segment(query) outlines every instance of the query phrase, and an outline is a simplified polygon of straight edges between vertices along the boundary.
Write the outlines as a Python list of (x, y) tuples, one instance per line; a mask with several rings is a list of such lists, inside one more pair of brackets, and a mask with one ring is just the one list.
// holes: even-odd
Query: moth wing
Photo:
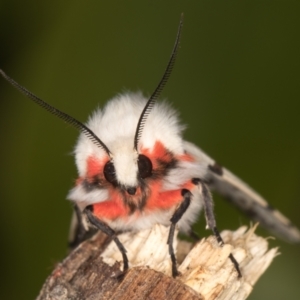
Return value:
[(206, 168), (207, 172), (204, 179), (212, 191), (215, 191), (222, 196), (252, 219), (259, 222), (261, 226), (282, 239), (289, 242), (296, 243), (300, 243), (300, 232), (285, 216), (275, 209), (260, 195), (236, 176), (226, 169), (217, 164), (214, 160), (207, 155), (200, 149), (194, 145), (188, 142), (185, 142), (185, 151), (190, 154)]

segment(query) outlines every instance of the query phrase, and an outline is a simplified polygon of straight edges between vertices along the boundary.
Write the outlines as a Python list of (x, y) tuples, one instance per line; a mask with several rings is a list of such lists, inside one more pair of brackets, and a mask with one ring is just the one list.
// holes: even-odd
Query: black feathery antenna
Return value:
[(162, 78), (161, 79), (158, 85), (153, 93), (147, 102), (141, 114), (138, 122), (136, 131), (134, 139), (134, 147), (137, 152), (138, 150), (138, 143), (140, 139), (146, 120), (152, 109), (156, 101), (167, 82), (169, 78), (173, 68), (178, 51), (179, 47), (180, 40), (183, 23), (183, 14), (182, 12), (179, 25), (175, 42), (169, 61)]
[(61, 111), (50, 105), (29, 91), (24, 87), (19, 84), (11, 78), (1, 69), (0, 68), (0, 73), (3, 77), (5, 79), (14, 87), (18, 90), (37, 104), (52, 114), (60, 118), (74, 127), (83, 133), (95, 144), (101, 148), (111, 157), (111, 153), (105, 144), (96, 136), (92, 130), (91, 130), (85, 125), (79, 121), (67, 114)]

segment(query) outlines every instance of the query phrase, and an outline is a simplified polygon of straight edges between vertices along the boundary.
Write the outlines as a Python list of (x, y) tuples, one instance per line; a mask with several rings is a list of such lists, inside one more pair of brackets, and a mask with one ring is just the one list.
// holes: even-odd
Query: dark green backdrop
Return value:
[[(181, 118), (188, 126), (185, 137), (195, 143), (250, 184), (293, 220), (300, 228), (300, 131), (299, 53), (300, 7), (299, 1), (207, 1), (85, 1), (32, 1), (0, 0), (0, 66), (16, 80), (47, 101), (84, 122), (94, 108), (102, 105), (119, 91), (141, 89), (147, 94), (152, 92), (162, 74), (172, 48), (181, 11), (186, 14), (181, 48), (175, 69), (163, 94), (181, 113)], [(33, 299), (55, 264), (65, 256), (71, 209), (65, 197), (77, 176), (71, 153), (77, 136), (76, 131), (31, 103), (5, 82), (0, 80), (1, 117), (0, 122), (1, 179), (0, 218), (1, 250), (0, 299)], [(259, 282), (250, 299), (300, 299), (300, 247), (272, 240), (272, 245), (279, 245), (281, 254)], [(219, 229), (234, 228), (250, 222), (220, 199), (216, 198), (216, 210)], [(205, 235), (204, 222), (202, 217), (199, 226), (200, 234)]]

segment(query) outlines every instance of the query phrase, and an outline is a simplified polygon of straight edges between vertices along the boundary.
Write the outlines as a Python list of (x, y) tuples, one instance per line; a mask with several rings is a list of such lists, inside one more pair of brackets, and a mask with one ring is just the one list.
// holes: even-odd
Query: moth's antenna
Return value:
[(182, 12), (179, 25), (175, 42), (169, 61), (162, 78), (161, 79), (158, 85), (153, 93), (147, 102), (141, 114), (138, 122), (134, 140), (134, 147), (137, 152), (138, 150), (138, 143), (140, 139), (144, 125), (148, 116), (161, 92), (163, 89), (169, 78), (175, 62), (176, 57), (178, 52), (181, 34), (182, 30), (183, 22), (183, 14)]
[(1, 69), (0, 68), (0, 73), (3, 77), (5, 79), (14, 87), (18, 90), (37, 104), (52, 114), (60, 118), (74, 127), (83, 133), (95, 144), (101, 148), (111, 157), (111, 153), (107, 147), (89, 128), (79, 121), (67, 114), (61, 111), (50, 105), (29, 91), (24, 87), (19, 84), (11, 78)]

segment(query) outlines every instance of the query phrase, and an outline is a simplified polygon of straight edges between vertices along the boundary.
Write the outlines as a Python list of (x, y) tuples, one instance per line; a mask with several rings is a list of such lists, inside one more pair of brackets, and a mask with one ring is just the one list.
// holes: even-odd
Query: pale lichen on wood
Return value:
[[(67, 299), (128, 299), (132, 300), (139, 299), (151, 299), (155, 300), (168, 299), (246, 299), (252, 290), (255, 283), (268, 267), (277, 253), (277, 248), (269, 250), (267, 240), (257, 236), (254, 232), (255, 228), (251, 228), (247, 231), (247, 227), (242, 227), (235, 231), (223, 231), (221, 234), (226, 244), (221, 248), (213, 235), (193, 245), (184, 241), (176, 240), (174, 245), (177, 249), (178, 264), (181, 275), (175, 279), (171, 277), (171, 263), (166, 242), (168, 234), (168, 228), (160, 225), (155, 225), (152, 229), (136, 232), (131, 232), (118, 235), (127, 250), (128, 257), (130, 262), (130, 270), (121, 278), (116, 278), (115, 274), (119, 274), (122, 260), (119, 252), (113, 242), (108, 242), (106, 237), (100, 233), (83, 243), (68, 256), (63, 262), (59, 264), (46, 281), (37, 300), (52, 299), (62, 300)], [(243, 276), (239, 279), (233, 264), (228, 257), (231, 252), (238, 262)]]

